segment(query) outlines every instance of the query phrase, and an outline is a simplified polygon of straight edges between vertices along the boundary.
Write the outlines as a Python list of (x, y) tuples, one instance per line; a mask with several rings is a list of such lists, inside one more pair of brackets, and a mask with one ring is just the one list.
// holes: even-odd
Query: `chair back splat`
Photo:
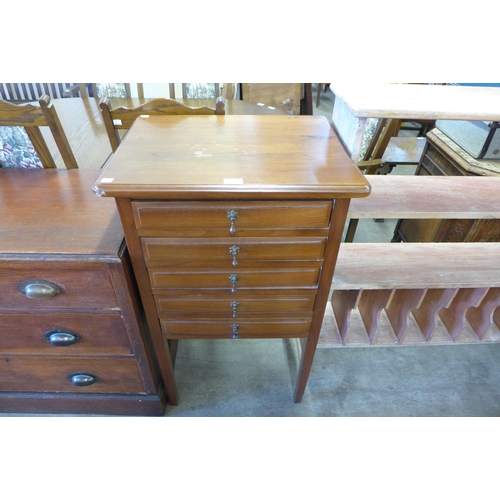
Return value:
[(43, 168), (57, 168), (54, 160), (39, 127), (44, 126), (49, 127), (58, 148), (60, 152), (66, 168), (70, 169), (79, 168), (66, 136), (56, 111), (51, 103), (49, 95), (43, 95), (37, 104), (15, 104), (0, 100), (0, 126), (9, 127), (24, 127), (25, 130), (39, 158)]
[(110, 109), (110, 105), (109, 98), (102, 99), (99, 105), (102, 112), (103, 119), (113, 152), (117, 149), (121, 141), (119, 130), (128, 130), (136, 119), (142, 115), (225, 115), (225, 101), (223, 97), (217, 97), (215, 109), (207, 106), (193, 107), (187, 106), (173, 99), (159, 98), (153, 99), (141, 105), (134, 108), (121, 107), (114, 109)]

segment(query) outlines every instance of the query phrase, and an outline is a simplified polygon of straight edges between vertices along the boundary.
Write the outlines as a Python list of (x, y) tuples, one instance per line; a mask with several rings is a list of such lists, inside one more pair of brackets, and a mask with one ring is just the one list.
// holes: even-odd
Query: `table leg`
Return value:
[(309, 376), (316, 349), (330, 291), (335, 266), (341, 242), (343, 230), (347, 215), (350, 199), (337, 199), (334, 203), (334, 207), (331, 226), (328, 238), (329, 242), (325, 252), (325, 256), (312, 321), (310, 331), (304, 347), (302, 351), (295, 391), (294, 400), (297, 404), (301, 402)]
[(350, 154), (353, 161), (357, 166), (359, 159), (359, 155), (361, 148), (367, 122), (367, 118), (359, 118), (355, 117), (347, 106), (341, 99), (336, 97), (335, 99), (332, 118), (333, 127), (342, 142)]

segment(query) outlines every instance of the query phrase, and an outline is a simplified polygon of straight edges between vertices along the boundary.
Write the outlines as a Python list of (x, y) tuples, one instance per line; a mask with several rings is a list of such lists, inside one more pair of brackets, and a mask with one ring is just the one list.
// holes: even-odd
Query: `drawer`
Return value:
[(233, 296), (221, 296), (213, 295), (207, 296), (191, 295), (181, 296), (159, 295), (154, 296), (159, 317), (168, 317), (172, 316), (179, 317), (185, 316), (191, 318), (223, 318), (227, 319), (236, 318), (246, 318), (254, 316), (261, 316), (272, 317), (278, 315), (311, 315), (315, 301), (315, 293), (309, 293), (302, 296), (285, 296), (281, 295), (269, 296), (253, 296), (239, 297), (237, 301)]
[[(59, 308), (117, 308), (118, 306), (112, 285), (105, 265), (99, 266), (70, 266), (66, 268), (60, 263), (49, 262), (45, 265), (38, 262), (29, 269), (13, 266), (0, 266), (0, 308), (8, 307), (36, 309)], [(19, 290), (19, 285), (28, 280), (43, 280), (58, 288), (60, 293), (50, 298), (38, 299), (30, 298)]]
[(285, 288), (294, 288), (298, 289), (305, 288), (315, 289), (318, 283), (320, 271), (319, 265), (317, 268), (301, 269), (287, 269), (283, 270), (275, 269), (227, 271), (197, 270), (191, 272), (157, 269), (149, 269), (149, 275), (153, 292), (168, 289), (200, 289), (215, 290), (219, 289), (239, 291), (238, 290), (266, 288), (276, 289)]
[[(29, 314), (0, 314), (0, 354), (75, 355), (123, 355), (132, 354), (131, 348), (122, 318), (118, 312), (104, 313), (98, 311), (91, 313), (40, 312)], [(52, 336), (53, 345), (46, 337)]]
[(326, 237), (308, 238), (300, 238), (231, 238), (141, 238), (143, 251), (147, 267), (228, 267), (268, 265), (269, 261), (277, 262), (281, 261), (286, 265), (287, 261), (322, 261), (326, 242)]
[(260, 319), (240, 321), (199, 321), (195, 320), (177, 321), (170, 321), (166, 319), (161, 320), (161, 324), (163, 333), (166, 338), (179, 339), (187, 338), (196, 339), (213, 339), (217, 338), (222, 339), (283, 338), (296, 338), (307, 337), (311, 322), (311, 318), (294, 319), (292, 320), (283, 318), (274, 320), (264, 319)]
[[(81, 393), (146, 393), (138, 369), (136, 360), (132, 358), (113, 358), (101, 359), (80, 357), (74, 358), (27, 356), (9, 356), (1, 355), (0, 360), (0, 391), (62, 392)], [(88, 374), (95, 377), (96, 382), (88, 386), (76, 386), (67, 377), (78, 373)]]
[[(252, 235), (256, 236), (260, 233), (265, 236), (282, 232), (289, 234), (298, 234), (306, 230), (325, 231), (329, 228), (332, 209), (332, 202), (325, 201), (283, 202), (220, 202), (216, 203), (208, 202), (173, 202), (161, 201), (155, 202), (137, 201), (132, 203), (136, 227), (140, 236), (187, 236), (191, 237), (243, 235)], [(235, 219), (230, 219), (233, 214)]]

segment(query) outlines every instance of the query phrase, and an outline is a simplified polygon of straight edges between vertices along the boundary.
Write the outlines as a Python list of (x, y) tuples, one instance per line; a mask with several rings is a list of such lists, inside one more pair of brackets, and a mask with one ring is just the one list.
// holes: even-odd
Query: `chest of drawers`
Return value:
[(173, 367), (172, 348), (179, 339), (221, 339), (302, 338), (304, 343), (295, 396), (296, 402), (301, 400), (310, 370), (323, 317), (349, 201), (353, 196), (367, 196), (370, 186), (351, 161), (325, 119), (321, 117), (287, 116), (152, 117), (137, 120), (94, 186), (97, 194), (116, 198), (150, 328), (154, 339), (171, 404), (178, 403)]
[(99, 203), (92, 191), (92, 185), (100, 172), (55, 170), (33, 171), (2, 169), (0, 173), (0, 201), (4, 210), (0, 226), (0, 412), (73, 413), (163, 415), (166, 400), (149, 337), (119, 218), (114, 203)]

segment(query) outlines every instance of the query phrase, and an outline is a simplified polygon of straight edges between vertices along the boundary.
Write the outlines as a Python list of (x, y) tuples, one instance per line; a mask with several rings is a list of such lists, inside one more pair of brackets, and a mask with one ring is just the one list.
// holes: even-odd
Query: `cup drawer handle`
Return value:
[(72, 345), (76, 343), (80, 338), (78, 335), (72, 332), (64, 330), (50, 330), (44, 334), (45, 339), (49, 342), (56, 347), (62, 347)]
[(94, 384), (97, 380), (97, 376), (87, 373), (74, 373), (67, 376), (73, 385), (80, 387), (89, 386)]
[(18, 288), (20, 292), (25, 294), (28, 298), (33, 299), (49, 299), (61, 293), (62, 289), (54, 283), (44, 280), (40, 280), (35, 279), (31, 280), (27, 280), (20, 283)]

